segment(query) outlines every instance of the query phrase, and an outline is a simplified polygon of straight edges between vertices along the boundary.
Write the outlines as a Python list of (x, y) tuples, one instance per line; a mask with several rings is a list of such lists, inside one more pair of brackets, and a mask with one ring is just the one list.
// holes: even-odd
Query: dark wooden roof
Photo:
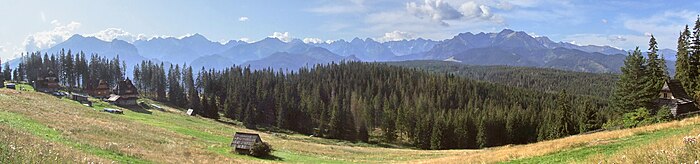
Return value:
[(670, 91), (675, 98), (677, 99), (682, 98), (692, 100), (692, 99), (685, 91), (680, 81), (676, 80), (668, 80), (664, 85), (662, 89), (662, 91)]
[(117, 84), (114, 88), (113, 91), (114, 94), (119, 95), (123, 97), (130, 97), (134, 96), (136, 97), (138, 96), (138, 92), (136, 88), (131, 81), (127, 78), (126, 80), (120, 81)]
[(99, 80), (97, 87), (96, 86), (95, 90), (109, 90), (109, 85), (106, 81), (102, 80)]
[(262, 141), (259, 135), (257, 134), (240, 132), (236, 132), (234, 135), (233, 142), (232, 140), (231, 146), (235, 148), (236, 149), (243, 149), (248, 150), (252, 148), (255, 143), (262, 142)]

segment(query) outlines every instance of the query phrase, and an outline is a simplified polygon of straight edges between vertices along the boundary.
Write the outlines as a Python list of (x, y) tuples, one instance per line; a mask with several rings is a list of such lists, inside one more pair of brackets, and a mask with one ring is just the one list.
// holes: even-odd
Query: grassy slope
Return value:
[[(116, 115), (99, 112), (104, 107), (117, 108), (104, 103), (96, 103), (92, 109), (72, 101), (34, 92), (20, 92), (0, 88), (0, 138), (0, 163), (16, 161), (40, 161), (37, 163), (51, 163), (71, 161), (116, 161), (122, 163), (259, 163), (275, 162), (308, 163), (350, 163), (354, 162), (369, 163), (399, 162), (454, 163), (487, 163), (508, 161), (514, 163), (546, 163), (579, 162), (613, 158), (622, 153), (627, 153), (641, 146), (667, 141), (662, 139), (688, 135), (692, 129), (699, 128), (700, 118), (695, 118), (634, 129), (614, 131), (568, 137), (561, 139), (525, 145), (506, 146), (481, 150), (448, 150), (436, 151), (380, 148), (372, 145), (351, 143), (305, 136), (296, 134), (269, 134), (246, 129), (240, 126), (197, 117), (186, 116), (179, 110), (167, 106), (163, 111), (139, 109), (130, 110), (125, 109), (125, 115)], [(271, 143), (276, 150), (272, 159), (261, 159), (230, 153), (229, 145), (232, 133), (242, 131), (260, 133), (264, 141)], [(26, 152), (10, 150), (10, 146), (25, 145), (37, 145), (34, 143), (43, 143)], [(36, 155), (37, 151), (51, 150), (56, 154), (40, 155)]]

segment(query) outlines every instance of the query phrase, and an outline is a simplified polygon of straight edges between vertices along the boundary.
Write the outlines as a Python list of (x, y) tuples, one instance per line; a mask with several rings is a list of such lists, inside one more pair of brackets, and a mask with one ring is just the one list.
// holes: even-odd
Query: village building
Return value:
[(233, 140), (230, 147), (234, 147), (235, 151), (239, 153), (248, 153), (253, 147), (256, 143), (262, 143), (262, 141), (259, 135), (253, 133), (235, 132)]
[(127, 78), (126, 80), (120, 81), (117, 84), (112, 90), (113, 94), (107, 99), (107, 103), (108, 102), (115, 105), (126, 106), (130, 106), (137, 105), (137, 100), (139, 96), (138, 92), (136, 88), (131, 81)]
[(680, 81), (676, 80), (671, 80), (666, 82), (665, 82), (659, 94), (659, 97), (656, 102), (658, 106), (665, 106), (669, 108), (673, 116), (676, 117), (690, 112), (694, 112), (699, 111), (695, 104), (693, 100), (685, 91)]
[(110, 94), (110, 89), (109, 85), (106, 81), (102, 80), (99, 80), (99, 82), (97, 86), (89, 91), (89, 95), (90, 95), (97, 98), (109, 98)]
[(53, 71), (49, 71), (45, 76), (41, 76), (37, 78), (38, 79), (34, 82), (34, 86), (35, 90), (43, 92), (48, 92), (46, 93), (54, 92), (58, 91), (59, 87), (59, 82), (58, 78), (54, 72)]

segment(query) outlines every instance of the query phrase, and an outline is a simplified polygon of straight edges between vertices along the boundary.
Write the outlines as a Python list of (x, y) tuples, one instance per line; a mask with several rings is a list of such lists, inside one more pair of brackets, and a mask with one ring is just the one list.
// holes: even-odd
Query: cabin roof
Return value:
[(126, 80), (119, 81), (113, 90), (114, 94), (121, 95), (138, 95), (138, 92), (136, 88), (133, 84), (132, 81), (127, 78)]
[(685, 99), (692, 100), (692, 99), (685, 91), (680, 81), (676, 80), (670, 80), (666, 82), (662, 88), (662, 91), (670, 91), (675, 98), (680, 99)]
[(257, 134), (251, 133), (237, 132), (234, 134), (234, 138), (231, 144), (231, 146), (235, 147), (237, 149), (246, 149), (248, 150), (252, 148), (255, 143), (262, 142), (259, 135)]

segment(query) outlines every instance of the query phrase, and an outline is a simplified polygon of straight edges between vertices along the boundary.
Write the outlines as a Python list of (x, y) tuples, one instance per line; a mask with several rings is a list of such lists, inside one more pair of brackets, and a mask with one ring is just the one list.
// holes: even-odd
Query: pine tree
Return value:
[(691, 60), (690, 67), (691, 72), (689, 75), (689, 79), (690, 77), (693, 81), (693, 86), (690, 86), (694, 89), (693, 92), (689, 92), (689, 94), (694, 95), (696, 94), (695, 90), (696, 91), (700, 90), (700, 16), (698, 16), (698, 18), (695, 23), (692, 34), (690, 42), (690, 49), (689, 51)]
[[(0, 87), (4, 87), (5, 85), (4, 84), (5, 79), (6, 80), (4, 75), (0, 75)], [(1, 70), (0, 68), (0, 72), (4, 72)], [(1, 59), (0, 62), (1, 63), (2, 63)]]
[(187, 90), (187, 94), (188, 104), (189, 102), (188, 107), (192, 109), (197, 110), (201, 108), (200, 98), (198, 92), (195, 87), (196, 87), (194, 81), (193, 74), (191, 66), (185, 69), (184, 74), (184, 80), (185, 86)]
[(659, 59), (657, 42), (655, 38), (652, 34), (649, 43), (649, 51), (648, 53), (646, 70), (649, 76), (649, 89), (652, 91), (658, 91), (662, 86), (667, 79), (667, 72), (665, 67), (665, 63), (664, 59)]
[(689, 49), (689, 42), (690, 32), (687, 25), (686, 25), (684, 30), (679, 34), (677, 45), (677, 50), (676, 59), (677, 57), (676, 66), (676, 73), (674, 78), (680, 81), (684, 87), (685, 91), (688, 93), (692, 93), (694, 86), (694, 82), (693, 84), (694, 79), (691, 79), (690, 74), (689, 56), (688, 47)]
[(12, 68), (11, 70), (9, 62), (7, 62), (4, 64), (4, 68), (2, 73), (3, 75), (5, 80), (12, 81)]
[(646, 72), (646, 67), (644, 59), (641, 52), (638, 47), (626, 57), (623, 68), (621, 68), (622, 74), (617, 82), (614, 93), (612, 105), (616, 112), (620, 114), (629, 112), (641, 107), (650, 107), (655, 94), (648, 91), (650, 91), (647, 86), (647, 82), (649, 78)]

